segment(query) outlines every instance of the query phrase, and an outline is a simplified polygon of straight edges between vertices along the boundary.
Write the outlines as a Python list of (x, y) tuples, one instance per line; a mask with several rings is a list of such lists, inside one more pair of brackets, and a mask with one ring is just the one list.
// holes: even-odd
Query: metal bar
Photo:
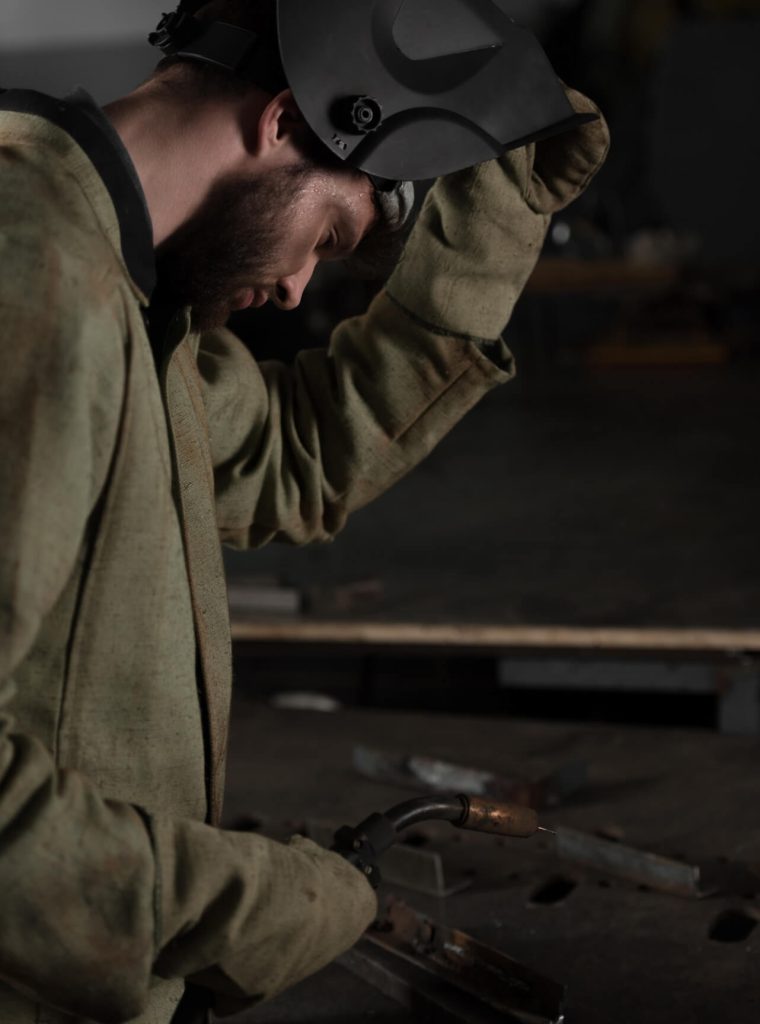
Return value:
[(556, 850), (560, 858), (566, 861), (663, 892), (684, 897), (697, 899), (716, 893), (721, 888), (719, 878), (705, 865), (689, 864), (661, 856), (587, 833), (559, 826), (556, 830)]
[[(387, 955), (382, 960), (384, 972), (390, 971), (401, 983), (405, 991), (408, 987), (408, 967), (415, 967), (417, 980), (410, 985), (415, 990), (445, 995), (444, 1005), (459, 1014), (460, 1020), (493, 1019), (493, 1010), (502, 1019), (541, 1022), (545, 1024), (559, 1024), (564, 1018), (565, 987), (538, 973), (499, 951), (483, 944), (466, 934), (422, 916), (403, 903), (391, 899), (385, 918), (360, 944), (360, 952), (364, 961), (372, 958), (368, 951), (370, 947)], [(423, 983), (420, 979), (426, 976), (437, 984), (431, 989), (429, 980)]]
[(353, 748), (353, 767), (364, 777), (409, 788), (424, 788), (433, 792), (446, 793), (456, 792), (471, 796), (483, 796), (535, 808), (555, 807), (585, 786), (588, 780), (587, 766), (581, 762), (567, 763), (555, 771), (535, 780), (503, 777), (489, 771), (450, 763), (439, 759), (416, 755), (393, 753), (359, 745)]
[(434, 975), (365, 939), (347, 953), (338, 959), (337, 963), (412, 1013), (415, 1020), (428, 1024), (517, 1024), (520, 1019), (512, 1015), (500, 1013), (481, 1004)]
[(743, 665), (740, 669), (734, 672), (719, 670), (717, 674), (717, 687), (719, 695), (719, 731), (725, 735), (744, 736), (760, 736), (760, 674), (756, 665)]
[[(552, 657), (530, 658), (507, 657), (500, 659), (498, 670), (500, 685), (506, 689), (570, 689), (574, 690), (715, 695), (718, 688), (714, 663), (709, 660), (680, 662), (662, 657), (623, 661), (594, 654), (592, 658), (566, 657), (562, 659)], [(725, 672), (738, 672), (738, 665), (725, 666)]]

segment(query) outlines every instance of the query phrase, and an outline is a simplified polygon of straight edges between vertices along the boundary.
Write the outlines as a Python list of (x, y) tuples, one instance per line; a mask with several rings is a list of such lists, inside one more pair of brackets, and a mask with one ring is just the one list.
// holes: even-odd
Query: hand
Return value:
[[(290, 902), (297, 902), (297, 888), (313, 872), (312, 885), (319, 882), (319, 893), (315, 884), (312, 902), (302, 910), (303, 930), (313, 929), (313, 923), (308, 919), (310, 915), (323, 916), (323, 925), (317, 927), (320, 941), (314, 941), (306, 957), (299, 962), (293, 948), (299, 944), (291, 940), (282, 942), (275, 974), (279, 975), (275, 983), (264, 984), (267, 975), (261, 970), (256, 979), (270, 997), (282, 989), (319, 969), (355, 943), (377, 915), (377, 898), (366, 877), (342, 857), (300, 835), (295, 835), (286, 848), (307, 861), (312, 871), (302, 868), (292, 875), (293, 890), (282, 905), (284, 918), (291, 911)], [(214, 1006), (216, 1014), (221, 1017), (238, 1013), (251, 1003), (244, 998), (218, 994)], [(275, 929), (269, 941), (276, 943), (279, 937)], [(268, 912), (278, 913), (276, 906), (268, 906)], [(250, 963), (250, 970), (255, 970), (255, 963)]]
[[(387, 284), (387, 293), (402, 307), (437, 332), (477, 340), (496, 341), (511, 316), (512, 310), (539, 258), (552, 215), (570, 204), (583, 192), (606, 159), (610, 138), (605, 120), (600, 119), (553, 138), (508, 152), (504, 156), (439, 179), (428, 195), (401, 262)], [(577, 113), (597, 112), (598, 108), (579, 93), (568, 89), (569, 100)]]
[(599, 116), (597, 120), (507, 155), (518, 163), (523, 160), (524, 196), (530, 207), (537, 213), (553, 214), (565, 208), (582, 194), (605, 161), (610, 147), (610, 135), (607, 123), (596, 104), (576, 90), (566, 87), (568, 98), (575, 112), (585, 114), (593, 113)]
[(343, 858), (299, 836), (286, 845), (253, 833), (222, 831), (197, 822), (151, 819), (151, 831), (159, 860), (161, 907), (160, 947), (153, 966), (154, 973), (163, 978), (182, 977), (214, 994), (217, 1011), (229, 1014), (253, 1003), (273, 996), (315, 972), (350, 948), (370, 925), (377, 912), (377, 898), (365, 876)]

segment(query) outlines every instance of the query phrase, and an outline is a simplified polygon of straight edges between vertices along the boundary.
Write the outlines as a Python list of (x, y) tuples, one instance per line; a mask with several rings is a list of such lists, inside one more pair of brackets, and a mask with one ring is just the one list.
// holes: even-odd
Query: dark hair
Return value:
[[(254, 85), (252, 77), (241, 74), (233, 75), (223, 69), (175, 56), (167, 56), (160, 61), (151, 77), (169, 88), (176, 89), (189, 98), (212, 95), (236, 97), (246, 94)], [(277, 47), (277, 0), (210, 0), (196, 11), (194, 17), (203, 22), (221, 21), (243, 28), (272, 39), (272, 45)], [(354, 273), (365, 278), (384, 278), (391, 272), (401, 253), (407, 232), (404, 228), (392, 227), (381, 218), (348, 262)], [(326, 147), (308, 125), (304, 124), (303, 131), (297, 139), (297, 144), (305, 159), (322, 169), (347, 169), (347, 165)]]
[[(252, 80), (244, 74), (233, 75), (220, 68), (174, 56), (167, 56), (160, 61), (153, 74), (154, 79), (162, 80), (191, 94), (239, 96), (245, 94), (252, 86)], [(221, 21), (270, 37), (276, 47), (276, 27), (277, 13), (276, 0), (210, 0), (196, 11), (194, 16), (201, 22)]]

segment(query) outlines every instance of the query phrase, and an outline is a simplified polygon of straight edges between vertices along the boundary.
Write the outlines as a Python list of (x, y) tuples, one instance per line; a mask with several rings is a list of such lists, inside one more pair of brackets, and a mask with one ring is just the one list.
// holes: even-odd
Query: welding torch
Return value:
[(377, 859), (399, 840), (403, 831), (422, 822), (436, 820), (448, 821), (457, 828), (500, 836), (529, 838), (539, 831), (550, 831), (540, 826), (536, 811), (530, 808), (479, 797), (459, 795), (450, 797), (440, 796), (415, 798), (404, 802), (383, 813), (372, 814), (356, 827), (344, 826), (335, 833), (332, 849), (364, 873), (375, 889), (382, 881)]

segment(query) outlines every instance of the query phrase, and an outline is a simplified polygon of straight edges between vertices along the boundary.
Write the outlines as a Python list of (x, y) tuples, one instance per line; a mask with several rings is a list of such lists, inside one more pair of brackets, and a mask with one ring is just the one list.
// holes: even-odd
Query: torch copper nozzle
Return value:
[(499, 802), (485, 798), (461, 796), (465, 810), (462, 819), (456, 823), (459, 828), (511, 837), (528, 838), (534, 835), (540, 828), (537, 813), (531, 808)]

